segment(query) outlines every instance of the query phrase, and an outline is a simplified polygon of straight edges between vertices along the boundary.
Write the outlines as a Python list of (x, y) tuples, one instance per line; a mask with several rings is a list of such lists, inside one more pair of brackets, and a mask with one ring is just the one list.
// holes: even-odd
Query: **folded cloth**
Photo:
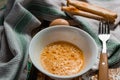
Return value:
[[(27, 72), (26, 71), (25, 72), (28, 59), (28, 51), (29, 43), (31, 39), (31, 33), (33, 29), (37, 28), (41, 24), (41, 20), (44, 20), (51, 21), (57, 18), (66, 18), (64, 19), (71, 17), (71, 18), (82, 26), (82, 29), (91, 35), (94, 39), (98, 45), (99, 50), (101, 50), (101, 43), (98, 38), (97, 36), (98, 26), (98, 21), (93, 20), (78, 16), (72, 16), (66, 15), (66, 13), (60, 10), (62, 5), (66, 5), (66, 0), (8, 0), (4, 8), (0, 10), (0, 80), (25, 80)], [(111, 67), (116, 65), (120, 60), (120, 54), (119, 56), (120, 50), (120, 33), (119, 35), (120, 26), (118, 25), (115, 29), (111, 31), (111, 37), (107, 44), (109, 56), (108, 61), (109, 59), (109, 66)], [(120, 5), (120, 1), (116, 0), (88, 0), (88, 2), (93, 3), (106, 8), (113, 10), (118, 13), (118, 19), (116, 20), (120, 20)], [(93, 70), (96, 70), (97, 68), (98, 63), (99, 59), (97, 60)], [(85, 80), (89, 80), (88, 78)], [(86, 76), (85, 74), (83, 77), (83, 79), (85, 75)]]

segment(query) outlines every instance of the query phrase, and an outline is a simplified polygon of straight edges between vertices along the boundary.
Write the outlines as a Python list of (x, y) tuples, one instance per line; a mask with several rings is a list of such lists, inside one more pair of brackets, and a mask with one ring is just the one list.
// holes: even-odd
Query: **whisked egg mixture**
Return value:
[(60, 41), (56, 42), (55, 42), (48, 45), (44, 48), (41, 55), (40, 56), (40, 60), (42, 65), (44, 69), (53, 74), (62, 76), (66, 76), (78, 73), (83, 68), (84, 64), (84, 56), (82, 50), (80, 49), (76, 46), (68, 42)]

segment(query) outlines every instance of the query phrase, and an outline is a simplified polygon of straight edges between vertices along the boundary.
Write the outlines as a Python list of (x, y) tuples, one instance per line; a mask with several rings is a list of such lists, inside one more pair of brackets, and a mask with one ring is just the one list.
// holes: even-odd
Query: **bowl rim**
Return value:
[(41, 72), (47, 75), (48, 76), (56, 78), (66, 79), (70, 78), (74, 78), (79, 76), (85, 73), (92, 68), (92, 67), (95, 63), (95, 61), (92, 62), (92, 66), (91, 66), (81, 73), (78, 72), (77, 74), (69, 75), (65, 76), (61, 76), (50, 73), (46, 71), (40, 69), (34, 62), (32, 58), (31, 49), (31, 47), (34, 40), (35, 42), (35, 38), (39, 36), (39, 34), (43, 32), (44, 31), (51, 29), (60, 28), (69, 28), (74, 29), (80, 31), (89, 37), (94, 44), (93, 44), (96, 49), (95, 52), (96, 54), (94, 56), (97, 61), (98, 52), (98, 48), (97, 45), (95, 41), (90, 35), (91, 34), (89, 34), (83, 30), (79, 28), (73, 26), (65, 25), (55, 25), (57, 26), (53, 26), (45, 28), (41, 30), (37, 33), (36, 32), (35, 37), (34, 35), (30, 43), (29, 48), (29, 55), (32, 62), (35, 67)]

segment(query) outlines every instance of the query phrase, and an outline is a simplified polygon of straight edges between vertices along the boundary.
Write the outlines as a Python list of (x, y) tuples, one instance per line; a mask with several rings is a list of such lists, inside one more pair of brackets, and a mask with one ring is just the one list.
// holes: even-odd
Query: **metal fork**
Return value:
[(102, 42), (103, 47), (102, 49), (102, 53), (100, 55), (99, 70), (98, 77), (98, 80), (108, 80), (108, 61), (107, 50), (106, 43), (107, 41), (110, 37), (110, 32), (109, 23), (108, 22), (104, 22), (100, 21), (99, 26), (99, 35), (98, 36), (99, 38)]

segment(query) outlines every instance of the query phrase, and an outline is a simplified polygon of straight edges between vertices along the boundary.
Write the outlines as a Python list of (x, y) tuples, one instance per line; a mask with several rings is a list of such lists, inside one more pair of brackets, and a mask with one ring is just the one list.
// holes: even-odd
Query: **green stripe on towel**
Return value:
[(29, 23), (32, 18), (31, 14), (27, 13), (24, 13), (24, 15), (20, 17), (19, 21), (18, 22), (15, 26), (15, 31), (19, 32), (20, 33), (23, 31), (25, 26)]

